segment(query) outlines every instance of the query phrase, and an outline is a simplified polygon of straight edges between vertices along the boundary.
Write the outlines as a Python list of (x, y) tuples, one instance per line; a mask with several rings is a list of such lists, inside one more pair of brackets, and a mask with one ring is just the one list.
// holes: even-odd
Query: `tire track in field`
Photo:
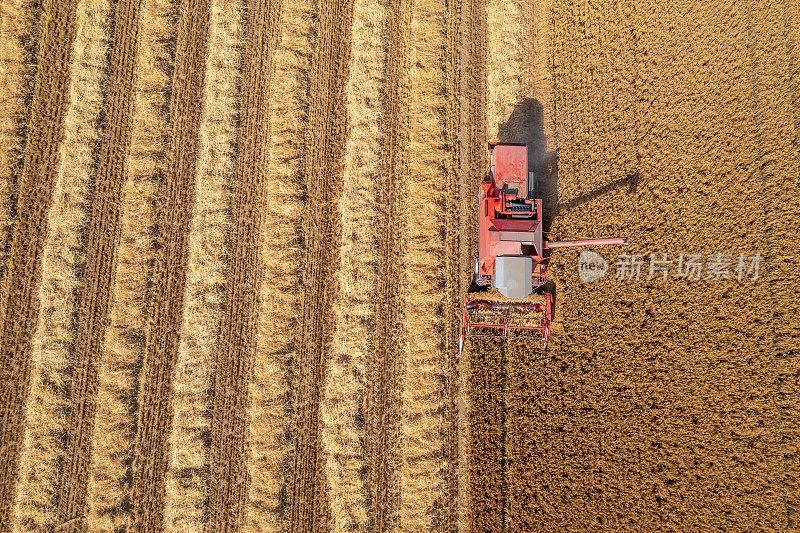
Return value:
[(85, 262), (76, 296), (74, 359), (71, 381), (68, 386), (69, 405), (65, 435), (65, 452), (58, 492), (57, 517), (60, 522), (66, 522), (86, 513), (86, 495), (91, 454), (97, 384), (97, 363), (107, 324), (110, 291), (115, 264), (115, 251), (120, 235), (121, 190), (125, 179), (123, 162), (130, 140), (130, 120), (134, 64), (138, 33), (138, 17), (141, 0), (123, 0), (116, 5), (113, 21), (113, 40), (109, 51), (105, 90), (101, 112), (101, 136), (96, 152), (96, 170), (92, 178), (87, 226), (85, 230)]
[[(453, 65), (463, 73), (457, 88), (460, 105), (455, 168), (459, 190), (458, 219), (457, 223), (461, 233), (458, 240), (459, 260), (458, 267), (462, 276), (455, 295), (455, 316), (451, 313), (452, 324), (449, 329), (458, 331), (460, 327), (460, 298), (465, 290), (464, 283), (470, 283), (474, 258), (477, 252), (477, 192), (481, 180), (487, 169), (486, 139), (486, 9), (485, 0), (466, 0), (462, 8), (461, 20), (462, 32), (460, 40), (460, 65)], [(457, 450), (457, 498), (455, 508), (457, 514), (455, 523), (458, 531), (468, 531), (469, 496), (469, 403), (467, 395), (470, 368), (466, 356), (455, 362), (457, 366), (455, 396)]]
[(369, 493), (368, 502), (369, 507), (368, 528), (374, 531), (392, 531), (398, 527), (399, 485), (397, 475), (399, 448), (399, 417), (400, 391), (397, 387), (401, 357), (400, 338), (402, 319), (400, 292), (403, 259), (402, 230), (400, 223), (404, 208), (403, 176), (400, 161), (407, 134), (407, 97), (403, 93), (403, 76), (406, 65), (406, 44), (412, 2), (405, 0), (392, 2), (387, 13), (385, 83), (381, 97), (383, 143), (380, 161), (380, 170), (377, 203), (380, 209), (375, 221), (378, 253), (374, 332), (372, 338), (374, 349), (368, 365), (367, 376), (368, 386), (365, 400), (366, 442), (366, 457)]
[(260, 241), (265, 207), (266, 165), (270, 127), (267, 114), (274, 63), (273, 58), (277, 39), (280, 4), (276, 0), (250, 0), (247, 5), (246, 42), (243, 56), (241, 113), (237, 138), (237, 155), (234, 165), (234, 187), (230, 205), (232, 224), (228, 240), (230, 251), (225, 299), (227, 303), (220, 330), (219, 347), (215, 352), (211, 452), (210, 500), (211, 526), (215, 531), (236, 530), (243, 521), (248, 483), (245, 456), (245, 436), (248, 401), (248, 390), (256, 345), (256, 321), (259, 309), (258, 292), (263, 273), (260, 251)]
[(210, 0), (186, 0), (181, 4), (170, 103), (170, 136), (166, 153), (167, 162), (165, 174), (159, 184), (159, 199), (156, 210), (155, 258), (152, 283), (148, 294), (149, 318), (145, 352), (139, 379), (137, 426), (131, 470), (131, 499), (134, 523), (139, 529), (154, 530), (162, 529), (167, 464), (166, 447), (171, 420), (171, 379), (178, 352), (188, 253), (188, 237), (194, 194), (198, 146), (198, 131), (201, 118), (201, 95), (205, 71), (210, 9)]
[(353, 2), (349, 1), (338, 3), (321, 2), (317, 4), (316, 45), (312, 59), (311, 82), (308, 88), (308, 125), (303, 169), (306, 182), (306, 204), (302, 217), (302, 230), (306, 250), (303, 279), (304, 295), (298, 354), (293, 370), (292, 404), (294, 409), (294, 456), (289, 477), (288, 522), (291, 530), (318, 531), (327, 530), (327, 509), (324, 474), (325, 462), (318, 443), (320, 393), (333, 330), (332, 308), (339, 241), (339, 218), (336, 207), (340, 191), (346, 119), (344, 93), (349, 67), (349, 47)]
[[(461, 88), (462, 108), (460, 133), (463, 137), (461, 151), (467, 153), (466, 157), (462, 158), (461, 176), (459, 181), (461, 194), (461, 227), (477, 227), (477, 191), (488, 166), (486, 122), (487, 95), (486, 48), (486, 9), (485, 0), (468, 0), (462, 24), (466, 30), (463, 38), (466, 42), (464, 74)], [(471, 280), (474, 256), (477, 252), (478, 240), (477, 231), (468, 231), (468, 237), (461, 239), (461, 250), (462, 269), (466, 267), (467, 283)]]
[(0, 404), (0, 483), (0, 529), (8, 529), (13, 490), (17, 475), (18, 450), (24, 422), (23, 410), (29, 386), (31, 339), (35, 329), (39, 310), (37, 291), (41, 275), (40, 263), (47, 230), (47, 215), (58, 171), (58, 150), (64, 134), (63, 126), (71, 71), (63, 66), (72, 64), (72, 48), (76, 33), (76, 0), (52, 0), (43, 5), (37, 70), (26, 130), (27, 137), (20, 174), (17, 181), (16, 217), (11, 232), (0, 296), (1, 343), (0, 352), (0, 388), (3, 392)]

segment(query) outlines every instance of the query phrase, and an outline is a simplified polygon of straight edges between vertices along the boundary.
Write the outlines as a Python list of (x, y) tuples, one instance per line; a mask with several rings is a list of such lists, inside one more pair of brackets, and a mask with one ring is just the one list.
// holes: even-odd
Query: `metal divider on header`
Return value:
[(459, 338), (459, 354), (463, 349), (463, 343), (465, 338), (520, 339), (532, 339), (541, 340), (544, 348), (549, 338), (552, 315), (552, 294), (544, 293), (545, 301), (541, 303), (511, 302), (496, 302), (478, 299), (473, 299), (465, 294), (462, 309), (462, 326)]

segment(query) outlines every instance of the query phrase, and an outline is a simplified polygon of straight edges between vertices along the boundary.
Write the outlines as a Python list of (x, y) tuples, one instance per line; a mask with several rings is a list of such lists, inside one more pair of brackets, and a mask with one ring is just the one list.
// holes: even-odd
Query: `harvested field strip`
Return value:
[(30, 0), (3, 0), (0, 4), (0, 91), (0, 280), (6, 267), (6, 256), (14, 206), (15, 186), (15, 173), (19, 171), (24, 143), (24, 129), (26, 114), (26, 99), (30, 97), (30, 78), (35, 59), (31, 52), (33, 24), (38, 11)]
[[(459, 46), (463, 48), (463, 56), (451, 51), (451, 71), (462, 73), (453, 82), (453, 91), (457, 94), (459, 106), (458, 121), (454, 150), (455, 157), (452, 174), (456, 175), (460, 194), (457, 203), (457, 228), (475, 227), (477, 223), (477, 208), (475, 200), (481, 176), (485, 174), (488, 163), (486, 153), (486, 109), (487, 105), (486, 78), (486, 6), (482, 0), (467, 0), (461, 7), (459, 33), (452, 31), (451, 41), (460, 36)], [(467, 356), (457, 363), (456, 373), (458, 381), (452, 399), (455, 403), (458, 441), (457, 446), (457, 460), (452, 461), (457, 467), (457, 500), (452, 507), (458, 515), (453, 523), (458, 526), (458, 531), (468, 531), (469, 497), (469, 402), (466, 394), (470, 370)], [(462, 292), (471, 281), (473, 263), (477, 250), (477, 232), (469, 232), (466, 236), (462, 230), (458, 230), (459, 234), (457, 245), (459, 256), (457, 265), (460, 275), (459, 283), (451, 285), (458, 290), (455, 295), (451, 294), (449, 317), (451, 323), (450, 330), (455, 333), (460, 327), (460, 308)], [(451, 253), (457, 248), (453, 243)]]
[(369, 499), (369, 528), (374, 531), (392, 531), (398, 528), (399, 487), (397, 472), (399, 465), (399, 405), (401, 390), (397, 385), (400, 374), (403, 338), (402, 324), (404, 312), (400, 292), (404, 250), (401, 224), (405, 207), (404, 172), (401, 159), (408, 135), (406, 81), (402, 77), (407, 71), (406, 58), (411, 1), (394, 1), (386, 12), (386, 30), (385, 84), (381, 94), (383, 141), (381, 153), (377, 201), (379, 208), (375, 224), (378, 257), (375, 302), (375, 318), (372, 340), (374, 349), (367, 366), (367, 397), (365, 401), (367, 480), (370, 488)]
[[(89, 529), (95, 531), (105, 531), (128, 526), (133, 520), (129, 504), (130, 466), (133, 456), (132, 444), (136, 431), (136, 402), (137, 374), (144, 356), (148, 325), (147, 288), (154, 264), (153, 240), (158, 181), (165, 171), (166, 119), (164, 111), (168, 105), (170, 76), (165, 66), (171, 64), (170, 46), (174, 43), (177, 6), (169, 0), (144, 0), (139, 21), (138, 45), (135, 54), (136, 83), (133, 88), (133, 106), (130, 126), (130, 143), (122, 177), (120, 234), (113, 280), (109, 292), (108, 325), (100, 349), (94, 432), (87, 499)], [(118, 144), (108, 147), (109, 154), (125, 150), (121, 137)]]
[(201, 108), (201, 93), (204, 80), (210, 8), (210, 0), (185, 0), (181, 4), (169, 109), (169, 140), (167, 145), (165, 174), (159, 183), (156, 207), (155, 246), (153, 275), (148, 292), (148, 327), (144, 357), (139, 377), (137, 428), (133, 451), (131, 498), (134, 521), (156, 530), (162, 529), (167, 453), (167, 436), (172, 420), (170, 400), (172, 392), (171, 380), (177, 355), (188, 253), (188, 236), (195, 182)]
[(303, 284), (305, 292), (303, 300), (298, 354), (292, 372), (294, 379), (292, 389), (294, 455), (290, 476), (290, 492), (288, 500), (289, 527), (312, 531), (327, 529), (327, 504), (324, 474), (325, 461), (319, 447), (319, 402), (329, 353), (333, 327), (332, 308), (340, 237), (339, 214), (336, 208), (340, 192), (346, 118), (344, 91), (348, 73), (353, 6), (351, 1), (331, 4), (322, 1), (316, 6), (315, 49), (311, 66), (311, 82), (308, 88), (308, 128), (306, 132), (303, 175), (305, 179), (306, 204), (302, 216), (302, 232), (305, 249)]
[(254, 0), (248, 2), (242, 80), (242, 97), (237, 136), (237, 157), (234, 163), (233, 189), (230, 204), (232, 222), (228, 241), (230, 250), (225, 295), (226, 305), (220, 328), (219, 346), (215, 353), (214, 369), (213, 412), (211, 431), (211, 482), (210, 486), (211, 526), (213, 530), (236, 530), (243, 521), (247, 491), (245, 452), (245, 423), (247, 416), (247, 394), (256, 345), (255, 328), (258, 310), (258, 290), (262, 274), (259, 244), (262, 227), (266, 181), (266, 164), (269, 127), (267, 114), (280, 7), (276, 1)]
[(443, 2), (423, 1), (415, 4), (411, 15), (409, 50), (409, 140), (402, 156), (406, 168), (405, 207), (402, 238), (406, 247), (402, 288), (406, 341), (403, 346), (404, 367), (400, 380), (402, 384), (400, 483), (400, 528), (407, 531), (424, 531), (438, 527), (432, 513), (446, 489), (444, 484), (449, 466), (445, 463), (442, 418), (445, 409), (442, 345), (439, 339), (445, 326), (441, 313), (444, 297), (444, 273), (441, 266), (445, 251), (442, 235), (445, 206), (443, 188), (446, 176), (448, 156), (445, 138), (446, 80), (447, 11)]
[[(173, 381), (173, 421), (169, 441), (170, 450), (165, 490), (164, 526), (166, 530), (178, 532), (203, 530), (209, 517), (209, 493), (222, 482), (218, 479), (212, 479), (210, 467), (211, 448), (208, 436), (212, 430), (211, 404), (214, 377), (208, 370), (220, 368), (214, 363), (214, 353), (218, 348), (225, 296), (225, 285), (229, 252), (224, 243), (231, 224), (230, 199), (233, 179), (238, 95), (240, 88), (239, 70), (243, 48), (242, 29), (244, 3), (214, 0), (211, 4), (208, 53), (199, 138), (196, 191), (188, 244), (188, 260), (180, 340)], [(252, 275), (253, 269), (245, 269)]]
[(22, 160), (22, 167), (16, 183), (16, 215), (11, 232), (0, 296), (1, 343), (0, 350), (0, 387), (3, 391), (0, 406), (0, 468), (0, 529), (8, 529), (14, 486), (17, 475), (17, 461), (24, 420), (23, 410), (29, 386), (31, 343), (39, 312), (38, 287), (41, 275), (41, 259), (47, 232), (47, 216), (58, 174), (58, 150), (64, 135), (63, 124), (68, 101), (70, 74), (73, 47), (76, 31), (76, 0), (60, 1), (44, 2), (41, 24), (42, 30), (37, 59), (37, 70), (26, 130), (27, 137)]
[(288, 465), (292, 454), (291, 442), (284, 436), (289, 428), (289, 363), (296, 358), (301, 298), (303, 247), (301, 231), (297, 217), (303, 210), (303, 179), (301, 163), (302, 149), (307, 123), (307, 94), (312, 46), (311, 39), (313, 8), (309, 2), (287, 0), (281, 8), (278, 43), (275, 52), (272, 92), (268, 104), (270, 131), (267, 173), (269, 185), (265, 191), (266, 203), (260, 241), (262, 281), (258, 289), (259, 309), (256, 327), (257, 341), (249, 390), (248, 422), (246, 440), (248, 492), (245, 511), (245, 531), (282, 531), (285, 521), (283, 498), (288, 476)]
[(96, 128), (84, 126), (97, 123), (102, 101), (101, 80), (105, 71), (108, 41), (104, 30), (110, 10), (108, 3), (80, 1), (76, 13), (76, 36), (74, 46), (74, 63), (64, 124), (64, 139), (61, 145), (53, 202), (48, 214), (48, 231), (42, 254), (42, 279), (39, 289), (39, 299), (42, 303), (31, 352), (31, 387), (26, 405), (25, 436), (20, 454), (19, 475), (15, 489), (16, 495), (12, 521), (16, 529), (44, 529), (65, 521), (57, 515), (57, 499), (62, 463), (67, 460), (64, 435), (72, 435), (67, 429), (69, 398), (61, 392), (68, 388), (76, 330), (74, 326), (75, 294), (83, 261), (83, 249), (80, 235), (88, 217), (85, 210), (90, 184), (93, 152), (99, 133)]
[[(96, 39), (105, 39), (96, 53), (104, 56), (96, 60), (104, 66), (109, 61), (101, 118), (102, 131), (96, 153), (96, 166), (88, 156), (84, 163), (95, 171), (90, 186), (88, 218), (84, 227), (85, 262), (82, 266), (80, 283), (76, 288), (74, 355), (69, 384), (69, 400), (65, 438), (65, 452), (59, 486), (58, 505), (58, 522), (64, 522), (85, 514), (97, 387), (97, 367), (108, 315), (108, 299), (114, 267), (114, 256), (119, 236), (119, 208), (123, 179), (123, 161), (130, 138), (130, 106), (137, 31), (139, 3), (134, 1), (118, 3), (115, 10), (110, 54), (106, 55), (109, 44), (105, 33), (111, 8), (109, 4), (91, 5), (95, 9), (103, 8), (93, 21)], [(85, 122), (94, 123), (96, 119), (84, 118)]]
[[(459, 165), (457, 169), (459, 176), (458, 182), (461, 189), (461, 217), (460, 221), (461, 227), (474, 227), (477, 223), (477, 208), (475, 200), (481, 179), (489, 165), (486, 148), (487, 96), (486, 61), (487, 49), (486, 7), (483, 0), (469, 0), (465, 5), (462, 17), (462, 38), (465, 42), (462, 46), (466, 47), (466, 58), (461, 67), (463, 71), (458, 89), (462, 110), (459, 128)], [(473, 271), (473, 261), (478, 247), (476, 231), (460, 237), (460, 246), (461, 260), (466, 262), (466, 274), (470, 281)]]
[(505, 1), (499, 0), (486, 0), (487, 23), (487, 45), (486, 58), (488, 103), (487, 108), (487, 127), (489, 140), (499, 140), (499, 128), (510, 116), (523, 97), (525, 75), (527, 70), (525, 48), (530, 39), (530, 23), (524, 0)]
[(372, 375), (369, 368), (376, 355), (376, 346), (371, 338), (376, 318), (375, 298), (378, 286), (379, 251), (376, 246), (380, 214), (379, 195), (381, 166), (384, 156), (385, 132), (380, 125), (386, 119), (380, 102), (385, 81), (387, 57), (386, 28), (389, 11), (385, 2), (355, 0), (353, 10), (351, 66), (346, 92), (349, 133), (345, 147), (341, 197), (339, 203), (342, 237), (339, 255), (341, 266), (336, 279), (339, 287), (334, 308), (335, 328), (320, 410), (320, 433), (326, 459), (325, 473), (328, 485), (330, 509), (330, 529), (335, 532), (366, 531), (373, 506), (367, 507), (375, 499), (366, 493), (374, 486), (364, 479), (367, 466), (367, 450), (373, 451), (373, 435), (365, 427), (367, 403), (375, 401), (368, 397), (367, 384)]

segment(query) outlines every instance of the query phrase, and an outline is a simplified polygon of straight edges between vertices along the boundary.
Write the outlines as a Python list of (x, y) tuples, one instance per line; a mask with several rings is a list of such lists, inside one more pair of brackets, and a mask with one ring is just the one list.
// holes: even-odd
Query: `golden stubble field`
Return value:
[[(456, 531), (792, 529), (798, 527), (798, 409), (800, 158), (798, 151), (798, 6), (790, 2), (579, 2), (555, 0), (364, 1), (248, 0), (0, 0), (0, 385), (0, 529), (18, 531)], [(470, 343), (458, 359), (459, 303), (469, 283), (476, 248), (474, 195), (487, 165), (486, 139), (527, 142), (551, 240), (625, 234), (633, 243), (625, 249), (596, 249), (610, 264), (606, 277), (589, 283), (578, 278), (578, 251), (553, 256), (557, 328), (545, 353), (536, 344)], [(762, 256), (758, 279), (676, 279), (679, 254)], [(640, 279), (615, 279), (621, 254), (642, 255)], [(650, 253), (673, 260), (669, 279), (649, 278)]]

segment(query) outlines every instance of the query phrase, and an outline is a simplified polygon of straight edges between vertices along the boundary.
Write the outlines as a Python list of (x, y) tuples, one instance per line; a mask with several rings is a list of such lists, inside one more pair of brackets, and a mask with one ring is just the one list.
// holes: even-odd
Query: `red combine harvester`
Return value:
[[(553, 313), (552, 294), (534, 294), (546, 281), (547, 256), (545, 250), (558, 248), (603, 245), (628, 245), (628, 238), (609, 238), (554, 242), (544, 241), (542, 230), (542, 199), (529, 197), (527, 145), (489, 142), (491, 161), (490, 173), (481, 185), (478, 196), (479, 208), (479, 249), (475, 264), (475, 285), (486, 292), (464, 295), (459, 351), (463, 349), (464, 338), (473, 337), (496, 338), (541, 338), (545, 347), (549, 336)], [(492, 293), (495, 288), (501, 296)]]

